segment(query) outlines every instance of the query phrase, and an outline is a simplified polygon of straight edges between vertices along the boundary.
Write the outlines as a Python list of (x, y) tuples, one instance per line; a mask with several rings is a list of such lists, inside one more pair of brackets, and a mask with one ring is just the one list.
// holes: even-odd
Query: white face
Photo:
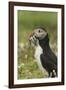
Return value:
[(39, 44), (39, 40), (43, 39), (47, 34), (48, 33), (41, 28), (36, 28), (38, 29), (34, 29), (34, 30), (30, 36), (29, 39), (30, 43), (31, 41), (32, 46), (37, 46)]
[(33, 32), (35, 35), (39, 40), (43, 39), (47, 34), (47, 32), (41, 28), (34, 29), (34, 32)]

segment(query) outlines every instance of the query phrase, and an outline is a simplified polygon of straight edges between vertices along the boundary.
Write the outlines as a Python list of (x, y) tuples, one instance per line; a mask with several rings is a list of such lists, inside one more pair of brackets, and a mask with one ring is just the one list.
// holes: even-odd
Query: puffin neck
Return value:
[(43, 50), (46, 50), (49, 46), (49, 42), (48, 33), (43, 39), (39, 40), (39, 44)]

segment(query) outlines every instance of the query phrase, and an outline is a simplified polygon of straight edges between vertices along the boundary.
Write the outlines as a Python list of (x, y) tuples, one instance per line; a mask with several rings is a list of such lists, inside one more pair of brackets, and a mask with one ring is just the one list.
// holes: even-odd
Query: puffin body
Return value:
[(48, 76), (48, 73), (47, 72), (45, 68), (44, 70), (41, 59), (41, 55), (43, 54), (43, 51), (39, 44), (38, 44), (36, 48), (35, 46), (35, 52), (34, 56), (39, 68), (44, 75), (45, 76), (49, 77)]
[(49, 45), (49, 39), (48, 34), (44, 28), (38, 28), (34, 29), (34, 30), (31, 35), (30, 34), (29, 40), (34, 48), (35, 48), (35, 55), (34, 55), (38, 65), (41, 71), (44, 72), (44, 70), (46, 70), (48, 74), (49, 77), (56, 77), (57, 75), (57, 58), (53, 52), (52, 51)]

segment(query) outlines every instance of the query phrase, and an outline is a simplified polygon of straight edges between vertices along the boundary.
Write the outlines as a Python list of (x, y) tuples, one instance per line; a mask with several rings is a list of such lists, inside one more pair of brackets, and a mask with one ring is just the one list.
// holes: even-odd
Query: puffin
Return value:
[(29, 36), (29, 41), (31, 45), (35, 48), (35, 51), (34, 56), (36, 60), (38, 65), (42, 72), (45, 70), (47, 71), (48, 75), (48, 77), (54, 78), (52, 77), (57, 77), (57, 57), (53, 52), (50, 46), (49, 41), (49, 37), (47, 32), (45, 28), (41, 27), (37, 27), (39, 28), (35, 28), (31, 33)]

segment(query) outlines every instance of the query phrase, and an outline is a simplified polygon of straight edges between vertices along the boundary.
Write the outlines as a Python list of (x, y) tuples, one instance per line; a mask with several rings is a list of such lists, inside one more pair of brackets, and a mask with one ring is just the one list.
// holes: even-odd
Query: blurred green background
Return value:
[(18, 10), (18, 79), (24, 79), (39, 78), (46, 78), (47, 76), (46, 71), (43, 73), (40, 71), (35, 59), (34, 58), (34, 52), (35, 50), (31, 46), (28, 41), (29, 34), (34, 30), (32, 29), (38, 27), (42, 27), (46, 28), (47, 33), (48, 31), (50, 42), (50, 46), (54, 53), (57, 54), (57, 12), (50, 12), (34, 11), (24, 11)]

